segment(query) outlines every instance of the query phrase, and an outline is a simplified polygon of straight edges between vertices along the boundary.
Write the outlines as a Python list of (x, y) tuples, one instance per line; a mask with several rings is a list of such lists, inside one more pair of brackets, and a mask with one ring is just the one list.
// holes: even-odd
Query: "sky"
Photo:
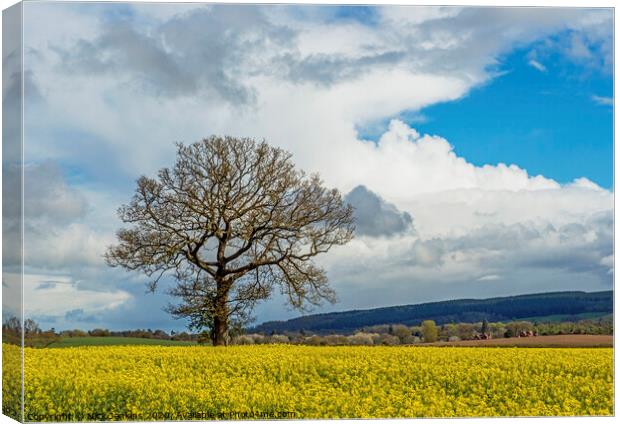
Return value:
[[(254, 137), (290, 151), (298, 168), (320, 174), (327, 186), (337, 188), (356, 209), (357, 231), (353, 241), (317, 258), (338, 296), (338, 302), (317, 307), (313, 312), (368, 308), (468, 297), (476, 298), (561, 290), (606, 291), (613, 285), (613, 12), (609, 9), (410, 7), (288, 6), (32, 2), (24, 4), (25, 263), (24, 292), (26, 314), (46, 328), (143, 328), (182, 329), (185, 323), (173, 320), (163, 309), (172, 299), (166, 293), (170, 279), (154, 294), (146, 293), (146, 276), (105, 266), (102, 256), (122, 224), (116, 215), (117, 208), (130, 200), (137, 178), (174, 164), (175, 142), (191, 143), (213, 134)], [(256, 322), (298, 316), (277, 296), (256, 308)], [(5, 251), (4, 293), (17, 290), (16, 257)], [(8, 78), (2, 80), (7, 94), (16, 80)], [(15, 61), (5, 56), (6, 67)]]

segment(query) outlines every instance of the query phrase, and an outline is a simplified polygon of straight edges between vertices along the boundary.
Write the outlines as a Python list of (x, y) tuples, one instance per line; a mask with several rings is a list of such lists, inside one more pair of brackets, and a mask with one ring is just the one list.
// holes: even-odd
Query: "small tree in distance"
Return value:
[(422, 331), (423, 337), (425, 342), (433, 342), (437, 341), (438, 337), (438, 329), (435, 322), (432, 320), (426, 320), (422, 322)]
[(177, 159), (173, 168), (160, 170), (156, 179), (143, 176), (138, 179), (136, 191), (130, 203), (119, 208), (120, 219), (131, 226), (117, 231), (119, 243), (109, 248), (105, 256), (108, 265), (141, 271), (151, 278), (148, 286), (153, 292), (163, 275), (172, 274), (177, 283), (169, 293), (182, 299), (180, 304), (170, 305), (168, 310), (177, 317), (189, 318), (191, 327), (208, 327), (213, 345), (226, 344), (230, 326), (247, 320), (255, 302), (269, 298), (275, 288), (279, 288), (294, 308), (302, 308), (308, 304), (318, 305), (322, 300), (335, 301), (335, 294), (329, 286), (324, 270), (314, 264), (313, 258), (334, 246), (344, 244), (352, 239), (354, 230), (352, 208), (344, 204), (338, 191), (324, 188), (318, 174), (308, 177), (301, 171), (296, 170), (288, 152), (251, 139), (214, 136), (188, 146), (178, 144)]
[(483, 334), (489, 334), (489, 325), (487, 320), (485, 319), (483, 319), (480, 332)]

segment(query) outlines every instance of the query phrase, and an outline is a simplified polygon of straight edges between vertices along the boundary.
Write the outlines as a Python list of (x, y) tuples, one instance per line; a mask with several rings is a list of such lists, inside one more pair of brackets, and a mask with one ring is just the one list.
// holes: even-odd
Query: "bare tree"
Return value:
[(151, 278), (149, 288), (154, 291), (161, 278), (168, 273), (174, 275), (176, 284), (170, 293), (183, 299), (181, 304), (169, 306), (169, 311), (178, 317), (188, 317), (195, 326), (207, 325), (214, 345), (225, 344), (230, 323), (245, 320), (256, 302), (268, 298), (277, 287), (294, 307), (301, 308), (308, 304), (317, 305), (323, 300), (335, 301), (335, 294), (328, 284), (325, 272), (312, 261), (315, 256), (328, 251), (332, 246), (345, 244), (352, 239), (354, 230), (352, 208), (344, 204), (338, 191), (325, 189), (318, 175), (307, 176), (301, 171), (296, 170), (288, 152), (251, 139), (214, 136), (187, 146), (178, 143), (177, 159), (173, 168), (160, 170), (156, 179), (143, 176), (138, 179), (136, 192), (130, 203), (119, 208), (120, 219), (131, 226), (117, 231), (119, 243), (109, 248), (106, 254), (107, 264), (141, 271)]

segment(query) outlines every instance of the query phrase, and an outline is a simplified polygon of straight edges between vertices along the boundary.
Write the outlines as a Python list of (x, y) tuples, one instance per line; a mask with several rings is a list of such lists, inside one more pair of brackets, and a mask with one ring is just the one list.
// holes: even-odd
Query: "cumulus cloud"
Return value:
[[(79, 192), (65, 183), (58, 166), (48, 162), (23, 166), (9, 162), (3, 164), (3, 235), (6, 247), (3, 251), (3, 262), (6, 266), (13, 267), (21, 264), (22, 252), (22, 229), (34, 238), (40, 236), (44, 236), (84, 215), (85, 203)], [(22, 196), (22, 183), (27, 188)]]
[[(35, 319), (45, 325), (64, 325), (63, 317), (66, 311), (80, 306), (84, 311), (105, 315), (130, 298), (130, 293), (120, 287), (125, 282), (103, 268), (104, 264), (102, 255), (107, 245), (113, 242), (114, 236), (99, 213), (92, 213), (86, 190), (69, 184), (57, 163), (48, 161), (41, 163), (28, 163), (24, 166), (3, 166), (3, 247), (3, 300), (4, 316), (21, 316), (22, 290), (25, 316)], [(22, 169), (24, 185), (22, 222), (21, 189)], [(21, 268), (22, 260), (22, 241), (24, 268)], [(83, 276), (85, 281), (77, 281)]]
[(612, 254), (601, 259), (600, 262), (601, 265), (608, 267), (608, 271), (606, 272), (611, 275), (614, 271), (614, 255)]
[[(112, 311), (131, 299), (130, 294), (122, 290), (111, 290), (107, 291), (83, 289), (79, 281), (75, 281), (71, 276), (59, 275), (23, 274), (23, 278), (18, 274), (6, 273), (4, 279), (5, 285), (3, 294), (13, 298), (20, 298), (16, 292), (23, 289), (24, 309), (24, 316), (34, 318), (47, 323), (59, 322), (66, 314), (78, 309), (91, 314), (100, 314)], [(11, 310), (13, 314), (18, 314), (19, 305), (14, 305), (16, 310)]]
[(444, 264), (444, 257), (446, 253), (446, 244), (444, 240), (439, 238), (434, 238), (427, 240), (417, 239), (412, 244), (409, 251), (405, 251), (408, 258), (407, 257), (409, 263), (415, 266), (432, 267), (439, 267)]
[[(431, 193), (459, 189), (503, 190), (513, 191), (558, 188), (558, 183), (541, 175), (531, 176), (523, 169), (513, 164), (508, 165), (504, 164), (476, 166), (456, 155), (451, 144), (444, 138), (432, 135), (422, 135), (401, 121), (392, 119), (387, 130), (376, 143), (365, 143), (363, 156), (355, 159), (366, 166), (360, 168), (376, 177), (373, 186), (378, 192), (388, 196), (388, 200), (399, 199), (425, 193)], [(364, 179), (360, 172), (357, 178)]]
[[(80, 191), (68, 185), (58, 164), (50, 162), (35, 164), (25, 164), (23, 171), (25, 189), (24, 194), (24, 216), (28, 223), (39, 220), (52, 221), (58, 224), (66, 224), (72, 222), (84, 216), (87, 208), (86, 200)], [(20, 190), (17, 186), (14, 190)]]
[[(89, 208), (86, 196), (82, 191), (67, 183), (58, 164), (50, 161), (37, 164), (28, 164), (23, 168), (24, 190), (23, 199), (24, 229), (24, 259), (26, 266), (35, 269), (52, 268), (57, 270), (72, 268), (78, 265), (103, 265), (102, 257), (105, 247), (113, 241), (113, 235), (97, 229), (86, 222)], [(9, 218), (21, 214), (21, 208), (17, 204), (9, 207), (6, 213)], [(11, 263), (20, 259), (20, 253), (14, 249), (7, 249), (13, 252), (5, 258)], [(20, 172), (19, 168), (11, 168), (6, 170), (5, 176), (14, 181), (19, 180), (13, 173)], [(15, 197), (9, 193), (9, 197), (14, 198), (19, 195), (20, 186), (13, 186), (8, 190), (16, 192)], [(18, 225), (14, 230), (22, 231)]]
[(87, 266), (104, 266), (103, 255), (106, 248), (114, 242), (113, 234), (100, 232), (89, 225), (78, 223), (74, 223), (61, 228), (47, 227), (46, 233), (42, 227), (29, 227), (25, 233), (24, 261), (29, 266), (56, 269), (70, 269), (78, 265)]
[(355, 188), (344, 197), (344, 201), (353, 206), (356, 230), (356, 233), (360, 235), (367, 235), (372, 237), (383, 236), (389, 236), (402, 233), (412, 228), (412, 218), (408, 213), (399, 211), (394, 205), (387, 203), (377, 195), (363, 186), (359, 186)]
[(607, 290), (612, 287), (613, 259), (612, 214), (610, 210), (606, 213), (594, 214), (585, 220), (556, 227), (543, 221), (523, 222), (510, 225), (483, 225), (460, 236), (452, 235), (424, 239), (416, 235), (403, 236), (396, 239), (355, 239), (348, 249), (337, 250), (326, 262), (341, 302), (330, 310), (376, 306), (376, 297), (380, 296), (384, 305), (394, 305), (463, 297), (485, 297), (532, 292), (571, 290)]
[[(424, 238), (414, 235), (402, 239), (397, 243), (389, 243), (391, 250), (371, 242), (357, 241), (364, 244), (365, 248), (352, 249), (352, 255), (358, 256), (358, 266), (367, 267), (367, 258), (384, 256), (391, 261), (402, 261), (414, 266), (435, 266), (449, 268), (459, 263), (464, 264), (475, 265), (474, 269), (499, 270), (513, 270), (520, 267), (533, 268), (539, 267), (581, 273), (594, 272), (606, 274), (609, 261), (608, 256), (612, 254), (612, 239), (610, 231), (613, 220), (611, 212), (592, 215), (584, 221), (567, 224), (556, 227), (545, 221), (523, 222), (510, 225), (500, 224), (486, 224), (470, 230), (465, 235)], [(469, 275), (472, 280), (481, 278)]]
[[(513, 47), (515, 42), (522, 44), (563, 31), (570, 31), (573, 35), (588, 39), (588, 45), (604, 38), (603, 22), (609, 23), (611, 15), (606, 11), (591, 10), (578, 12), (570, 9), (483, 8), (385, 6), (376, 8), (371, 19), (356, 21), (338, 22), (328, 15), (310, 25), (295, 21), (295, 15), (276, 16), (298, 30), (299, 47), (294, 54), (286, 56), (289, 75), (297, 80), (306, 80), (321, 83), (333, 83), (342, 78), (362, 74), (378, 67), (405, 67), (413, 73), (430, 73), (463, 78), (473, 85), (487, 78), (485, 67), (497, 65), (492, 58)], [(566, 49), (565, 54), (574, 56), (577, 48)]]
[(166, 53), (163, 48), (156, 44), (156, 40), (136, 32), (133, 28), (125, 23), (120, 23), (113, 26), (94, 41), (81, 40), (69, 51), (59, 51), (61, 61), (66, 70), (75, 69), (94, 75), (109, 72), (117, 74), (120, 78), (128, 74), (143, 81), (144, 88), (153, 90), (154, 94), (170, 95), (191, 93), (197, 91), (197, 85), (193, 78)]
[[(112, 23), (108, 19), (98, 23), (99, 35), (78, 40), (75, 44), (54, 47), (65, 70), (75, 69), (92, 73), (106, 72), (114, 74), (118, 84), (128, 87), (141, 87), (157, 95), (194, 95), (200, 92), (238, 104), (252, 100), (254, 90), (247, 78), (258, 75), (270, 76), (295, 82), (313, 82), (322, 85), (331, 85), (379, 71), (402, 69), (413, 75), (429, 74), (458, 79), (469, 87), (485, 81), (490, 75), (486, 68), (495, 65), (495, 56), (511, 48), (515, 42), (524, 43), (563, 30), (571, 30), (572, 38), (565, 52), (572, 57), (581, 57), (587, 49), (581, 39), (601, 39), (599, 27), (611, 18), (605, 10), (538, 9), (381, 7), (376, 9), (374, 22), (370, 25), (354, 21), (335, 21), (319, 7), (306, 6), (315, 10), (314, 17), (324, 17), (308, 23), (304, 14), (291, 13), (291, 8), (272, 6), (215, 5), (207, 8), (194, 8), (172, 15), (163, 9), (168, 20), (156, 19), (138, 29), (135, 18)], [(133, 11), (157, 9), (147, 7)]]
[(99, 36), (92, 40), (78, 40), (74, 46), (55, 48), (66, 73), (75, 70), (91, 74), (113, 74), (121, 85), (139, 88), (141, 94), (150, 94), (169, 97), (202, 95), (213, 98), (214, 96), (234, 104), (243, 104), (253, 100), (253, 90), (242, 82), (244, 76), (267, 69), (255, 52), (260, 51), (264, 53), (286, 47), (293, 33), (285, 27), (278, 27), (267, 20), (262, 8), (254, 6), (221, 5), (208, 8), (195, 9), (194, 13), (176, 14), (162, 24), (154, 34), (142, 33), (130, 22), (105, 23)]

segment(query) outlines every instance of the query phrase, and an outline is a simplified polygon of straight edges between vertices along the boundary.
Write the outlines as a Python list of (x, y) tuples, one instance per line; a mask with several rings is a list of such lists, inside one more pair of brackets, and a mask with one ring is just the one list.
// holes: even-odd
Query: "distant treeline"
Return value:
[(575, 322), (556, 322), (536, 323), (528, 321), (518, 321), (489, 323), (485, 321), (474, 323), (451, 323), (440, 325), (431, 320), (426, 320), (419, 326), (408, 326), (400, 324), (388, 325), (376, 325), (363, 328), (351, 334), (332, 334), (324, 335), (309, 333), (305, 331), (266, 335), (257, 333), (240, 335), (233, 338), (232, 344), (255, 344), (282, 343), (316, 345), (408, 345), (420, 343), (440, 341), (450, 341), (520, 337), (532, 337), (550, 335), (577, 334), (604, 335), (613, 335), (613, 320), (611, 315), (593, 320), (583, 320)]
[[(256, 344), (284, 344), (325, 345), (407, 345), (430, 342), (504, 338), (570, 334), (613, 335), (613, 322), (612, 315), (595, 319), (582, 320), (575, 322), (532, 322), (528, 321), (460, 323), (450, 323), (439, 325), (428, 319), (418, 326), (407, 326), (402, 324), (378, 325), (363, 327), (350, 334), (319, 334), (305, 331), (277, 333), (253, 333), (232, 335), (230, 343), (239, 345)], [(204, 334), (168, 333), (162, 330), (142, 330), (110, 331), (106, 329), (94, 329), (89, 331), (75, 330), (68, 330), (57, 333), (52, 329), (43, 332), (33, 320), (25, 320), (25, 345), (33, 347), (46, 347), (63, 337), (127, 337), (151, 339), (183, 341), (195, 341), (202, 344), (210, 344), (210, 338)], [(20, 344), (18, 320), (12, 319), (3, 325), (3, 341), (7, 343)]]
[(89, 331), (83, 331), (78, 329), (61, 331), (59, 335), (63, 337), (84, 337), (88, 336), (95, 337), (125, 337), (142, 338), (164, 340), (187, 341), (195, 341), (200, 338), (200, 334), (193, 334), (185, 332), (176, 332), (172, 331), (169, 333), (163, 330), (158, 329), (154, 330), (148, 329), (143, 329), (119, 331), (113, 331), (106, 329), (97, 328)]
[[(65, 330), (58, 332), (53, 328), (44, 331), (40, 328), (38, 323), (31, 319), (24, 320), (24, 345), (31, 347), (46, 347), (64, 337), (126, 337), (180, 341), (201, 341), (206, 336), (199, 334), (192, 334), (185, 332), (173, 332), (168, 333), (163, 330), (140, 329), (136, 330), (114, 331), (98, 328), (86, 331), (78, 329), (70, 330)], [(3, 343), (21, 345), (21, 324), (18, 318), (12, 317), (3, 323), (2, 328)]]
[[(38, 324), (33, 319), (26, 319), (23, 326), (24, 334), (24, 342), (25, 346), (34, 347), (45, 347), (57, 341), (60, 337), (53, 329), (45, 331), (41, 330)], [(21, 345), (21, 340), (22, 328), (20, 320), (14, 316), (3, 322), (2, 329), (2, 342), (12, 344)]]
[[(526, 319), (542, 322), (545, 316), (562, 316), (562, 321), (575, 321), (585, 318), (583, 314), (603, 315), (613, 313), (613, 291), (587, 293), (574, 291), (524, 295), (483, 299), (465, 299), (372, 309), (310, 315), (284, 321), (273, 321), (264, 323), (248, 330), (255, 333), (279, 333), (304, 331), (322, 334), (338, 333), (351, 334), (359, 328), (390, 323), (411, 326), (420, 325), (423, 320), (433, 320), (439, 325), (451, 323), (478, 322), (506, 322)], [(541, 319), (531, 319), (538, 316)]]

